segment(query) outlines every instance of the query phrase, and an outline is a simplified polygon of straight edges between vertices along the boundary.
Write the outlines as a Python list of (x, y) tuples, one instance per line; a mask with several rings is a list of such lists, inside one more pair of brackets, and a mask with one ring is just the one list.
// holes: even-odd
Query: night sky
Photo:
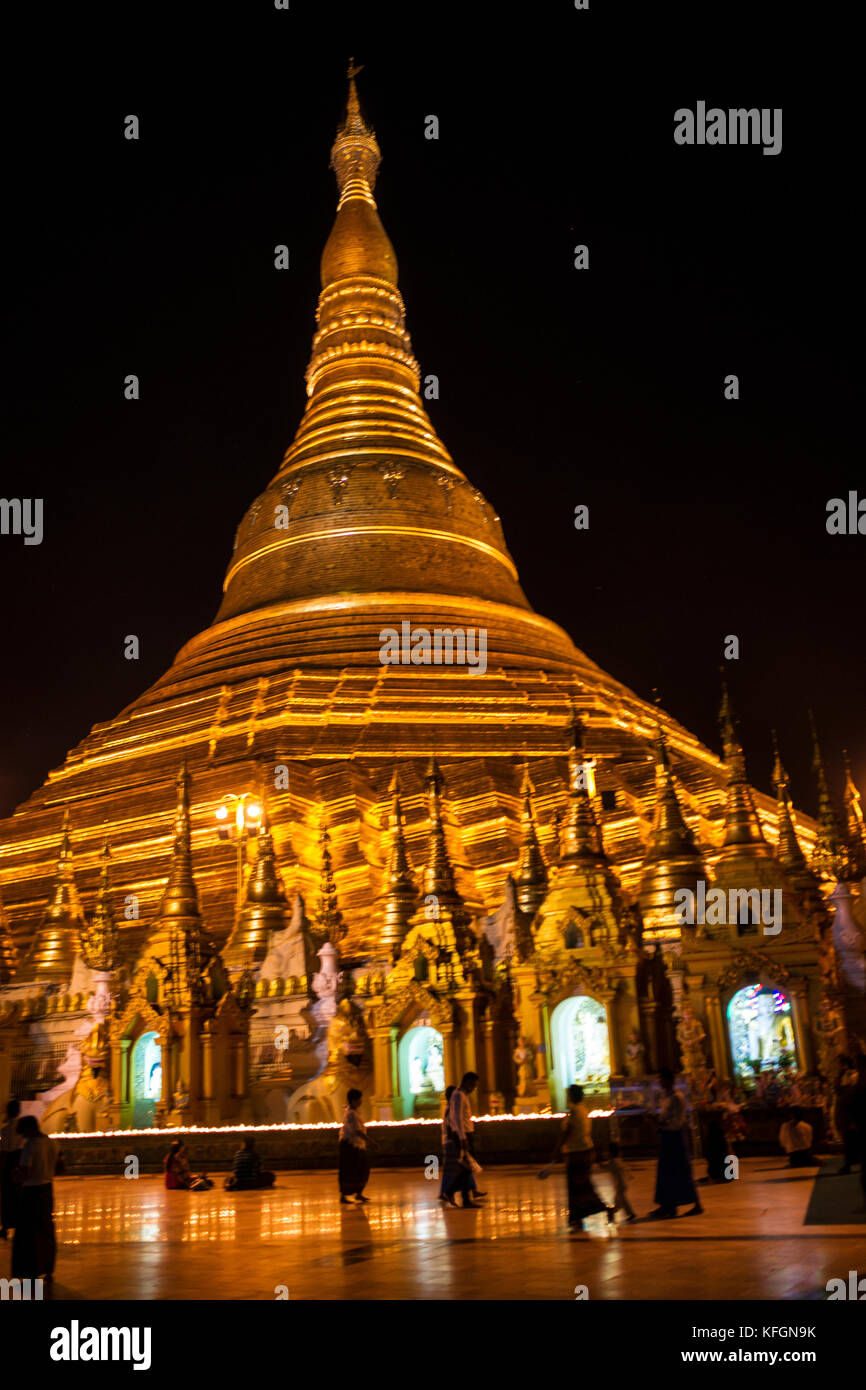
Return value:
[[(863, 614), (866, 536), (828, 536), (826, 501), (866, 485), (857, 407), (862, 381), (861, 222), (852, 209), (862, 183), (856, 84), (846, 82), (844, 34), (833, 52), (822, 11), (763, 6), (762, 30), (748, 6), (635, 6), (477, 6), (346, 5), (293, 1), (287, 14), (266, 3), (171, 11), (114, 8), (104, 22), (79, 13), (22, 39), (7, 52), (4, 442), (0, 496), (45, 498), (45, 539), (40, 547), (0, 535), (3, 676), (0, 682), (0, 814), (9, 814), (96, 722), (111, 718), (166, 670), (179, 646), (214, 618), (238, 520), (276, 471), (302, 413), (321, 255), (337, 206), (328, 153), (344, 109), (348, 55), (365, 64), (359, 96), (384, 154), (376, 200), (396, 253), (416, 357), (441, 383), (429, 414), (455, 461), (498, 511), (528, 599), (605, 669), (646, 698), (657, 686), (666, 709), (715, 749), (723, 637), (738, 634), (742, 659), (726, 664), (753, 783), (769, 791), (771, 727), (777, 726), (797, 805), (815, 811), (806, 710), (815, 708), (834, 792), (841, 794), (841, 748), (847, 744), (866, 795)], [(783, 151), (674, 145), (674, 110), (701, 101), (722, 107), (783, 107)], [(123, 401), (126, 374), (141, 376), (142, 400)], [(290, 271), (273, 269), (275, 244), (290, 245)], [(123, 118), (140, 116), (141, 141), (123, 139)], [(725, 374), (739, 375), (741, 400), (723, 399)], [(140, 636), (141, 660), (124, 660), (123, 638)], [(573, 529), (576, 504), (590, 506), (590, 531)], [(590, 270), (573, 269), (575, 244), (589, 245)], [(439, 116), (440, 140), (424, 140), (424, 118)]]

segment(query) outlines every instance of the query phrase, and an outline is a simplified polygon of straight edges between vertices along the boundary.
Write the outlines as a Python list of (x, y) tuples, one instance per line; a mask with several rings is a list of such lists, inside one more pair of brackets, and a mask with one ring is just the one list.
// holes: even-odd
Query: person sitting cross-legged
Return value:
[(225, 1181), (224, 1186), (226, 1190), (247, 1190), (273, 1187), (276, 1177), (275, 1173), (262, 1170), (260, 1154), (256, 1151), (253, 1138), (248, 1136), (233, 1157), (233, 1172)]

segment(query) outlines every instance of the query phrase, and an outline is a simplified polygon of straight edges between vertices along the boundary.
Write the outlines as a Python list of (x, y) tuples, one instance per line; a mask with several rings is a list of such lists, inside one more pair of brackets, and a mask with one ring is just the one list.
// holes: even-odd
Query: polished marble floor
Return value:
[[(590, 1299), (823, 1299), (827, 1279), (865, 1266), (866, 1228), (861, 1224), (803, 1225), (816, 1170), (790, 1171), (774, 1158), (743, 1160), (740, 1178), (730, 1185), (701, 1187), (705, 1216), (607, 1227), (603, 1216), (592, 1217), (587, 1233), (572, 1235), (565, 1225), (563, 1173), (538, 1182), (535, 1169), (508, 1167), (488, 1170), (481, 1181), (488, 1194), (483, 1210), (466, 1212), (442, 1206), (436, 1199), (438, 1183), (407, 1169), (374, 1170), (367, 1207), (343, 1207), (337, 1201), (335, 1173), (282, 1172), (273, 1191), (233, 1194), (218, 1186), (203, 1194), (165, 1191), (160, 1178), (69, 1177), (55, 1181), (55, 1201), (59, 1246), (54, 1297), (60, 1299), (364, 1299), (574, 1299), (576, 1285), (586, 1285)], [(639, 1216), (651, 1209), (654, 1163), (633, 1163), (632, 1203)], [(9, 1274), (9, 1244), (0, 1244), (0, 1278)], [(853, 1203), (862, 1202), (859, 1185), (849, 1183)], [(604, 1197), (609, 1179), (601, 1174), (595, 1180)], [(840, 1160), (825, 1159), (825, 1171), (832, 1171)], [(852, 1210), (852, 1223), (864, 1217)]]

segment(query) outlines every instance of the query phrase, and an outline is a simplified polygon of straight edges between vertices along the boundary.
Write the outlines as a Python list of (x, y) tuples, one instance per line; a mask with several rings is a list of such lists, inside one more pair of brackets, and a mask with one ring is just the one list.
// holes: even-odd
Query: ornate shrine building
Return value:
[[(727, 694), (722, 707), (722, 758), (607, 674), (526, 601), (497, 514), (440, 442), (422, 402), (393, 251), (373, 198), (381, 152), (362, 116), (352, 75), (346, 116), (330, 152), (340, 200), (324, 253), (304, 417), (276, 474), (240, 522), (216, 620), (186, 644), (162, 679), (110, 722), (99, 724), (0, 829), (0, 1093), (18, 1095), (50, 1130), (334, 1119), (350, 1084), (362, 1087), (366, 1113), (380, 1119), (440, 1113), (443, 1087), (471, 1068), (480, 1074), (480, 1108), (492, 1112), (561, 1109), (566, 1086), (577, 1080), (598, 1096), (640, 1100), (648, 1078), (668, 1064), (699, 1089), (709, 1068), (750, 1091), (770, 1073), (825, 1079), (852, 1031), (866, 1035), (866, 836), (858, 792), (848, 773), (844, 822), (836, 818), (815, 740), (821, 809), (816, 823), (794, 811), (779, 750), (750, 749), (754, 762), (774, 771), (775, 799), (753, 790)], [(402, 662), (382, 654), (388, 632), (409, 636)], [(484, 635), (486, 665), (467, 659), (468, 634)]]

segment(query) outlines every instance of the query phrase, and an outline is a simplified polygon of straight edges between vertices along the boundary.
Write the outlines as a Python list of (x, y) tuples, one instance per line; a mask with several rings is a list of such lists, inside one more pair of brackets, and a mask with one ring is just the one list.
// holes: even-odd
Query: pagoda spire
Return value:
[(158, 918), (166, 923), (174, 918), (201, 924), (201, 915), (197, 890), (193, 876), (191, 846), (190, 791), (190, 777), (185, 759), (177, 774), (176, 789), (175, 837), (171, 867), (158, 912)]
[(809, 717), (813, 746), (813, 756), (812, 763), (818, 790), (818, 832), (811, 863), (816, 870), (838, 881), (843, 881), (850, 876), (851, 868), (850, 856), (841, 834), (829, 790), (813, 712), (809, 710)]
[(667, 743), (662, 728), (658, 723), (655, 744), (655, 808), (653, 824), (642, 872), (639, 894), (640, 909), (647, 914), (673, 912), (677, 891), (685, 889), (695, 894), (699, 881), (707, 881), (707, 872), (693, 832), (684, 818), (676, 791)]
[(850, 758), (847, 750), (843, 750), (845, 773), (845, 782), (844, 799), (848, 840), (853, 877), (860, 878), (866, 875), (866, 824), (861, 804), (861, 795), (854, 782)]
[(185, 759), (176, 777), (175, 836), (168, 878), (154, 921), (148, 933), (144, 954), (156, 961), (164, 972), (165, 1000), (170, 1008), (184, 1009), (200, 1001), (203, 996), (202, 971), (212, 947), (204, 928), (192, 866), (190, 804), (190, 777)]
[(723, 844), (725, 848), (759, 848), (764, 855), (769, 848), (765, 839), (746, 774), (745, 757), (738, 733), (726, 682), (723, 677), (720, 722), (728, 781)]
[(80, 950), (85, 963), (90, 969), (101, 972), (111, 972), (117, 967), (118, 959), (119, 936), (110, 891), (110, 864), (111, 856), (107, 837), (104, 842), (101, 857), (102, 864), (96, 902), (90, 923), (83, 926), (80, 935)]
[(389, 787), (390, 798), (388, 854), (384, 877), (383, 891), (379, 899), (379, 911), (381, 927), (378, 934), (378, 945), (387, 953), (399, 947), (408, 930), (410, 920), (417, 905), (418, 893), (413, 877), (406, 845), (398, 775), (395, 768)]
[(425, 896), (433, 895), (446, 904), (462, 901), (457, 891), (454, 872), (447, 848), (442, 811), (442, 791), (444, 787), (444, 780), (435, 758), (431, 755), (427, 771), (426, 782), (430, 823), (428, 859), (424, 870), (423, 883)]
[(521, 792), (521, 848), (515, 877), (517, 903), (521, 910), (532, 917), (544, 901), (548, 887), (548, 875), (538, 838), (531, 798), (534, 790), (530, 778), (528, 764), (524, 764)]
[(243, 904), (236, 924), (222, 952), (223, 961), (230, 970), (253, 969), (261, 965), (268, 953), (272, 935), (285, 929), (288, 901), (277, 862), (265, 797), (260, 794), (259, 801), (261, 810), (256, 840), (256, 862), (247, 880)]
[(774, 757), (772, 780), (777, 792), (777, 815), (779, 834), (778, 856), (782, 865), (792, 878), (810, 873), (804, 853), (798, 839), (791, 812), (791, 804), (789, 792), (789, 778), (782, 764), (776, 732), (772, 730)]
[(346, 112), (330, 151), (338, 192), (336, 216), (321, 257), (321, 291), (306, 381), (308, 399), (303, 419), (275, 477), (252, 505), (238, 531), (217, 623), (281, 602), (307, 602), (340, 591), (349, 605), (370, 614), (369, 593), (426, 592), (435, 573), (451, 575), (448, 592), (513, 606), (518, 627), (528, 607), (495, 512), (455, 464), (429, 418), (399, 288), (397, 258), (379, 216), (374, 195), (381, 157), (375, 134), (360, 108), (356, 78), (361, 69), (353, 63), (349, 68)]
[(569, 742), (569, 786), (567, 810), (561, 831), (561, 863), (585, 863), (605, 861), (602, 838), (592, 805), (587, 785), (587, 767), (584, 748), (584, 731), (573, 701), (566, 732)]
[(75, 880), (70, 833), (70, 817), (68, 808), (63, 816), (59, 857), (52, 896), (32, 943), (18, 969), (18, 979), (63, 983), (70, 981), (78, 952), (81, 930), (84, 925), (84, 916)]
[(9, 983), (14, 975), (18, 956), (18, 952), (12, 936), (1, 893), (0, 894), (0, 987)]
[(316, 927), (318, 935), (336, 946), (346, 932), (339, 906), (330, 850), (330, 836), (323, 816), (319, 840), (321, 861), (319, 893), (316, 917)]

